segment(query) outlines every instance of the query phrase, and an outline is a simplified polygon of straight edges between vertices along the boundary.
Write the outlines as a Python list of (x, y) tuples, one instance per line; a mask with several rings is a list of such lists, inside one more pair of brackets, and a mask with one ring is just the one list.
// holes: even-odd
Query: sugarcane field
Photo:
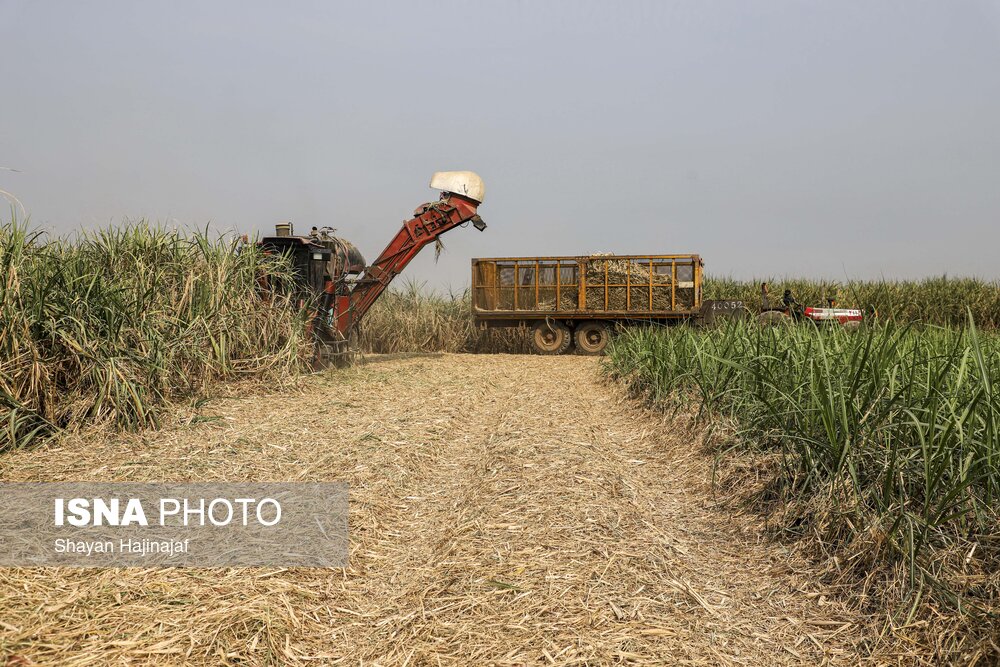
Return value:
[(0, 666), (568, 666), (1000, 665), (1000, 2), (959, 3), (589, 2), (242, 3), (238, 2), (48, 3), (0, 2), (1, 76), (8, 92), (0, 130)]

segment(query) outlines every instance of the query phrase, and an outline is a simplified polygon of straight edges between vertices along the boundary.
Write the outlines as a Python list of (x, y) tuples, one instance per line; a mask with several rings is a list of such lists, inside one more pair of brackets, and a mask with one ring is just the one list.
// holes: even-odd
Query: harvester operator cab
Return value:
[(279, 223), (276, 227), (274, 236), (263, 237), (259, 242), (263, 252), (287, 256), (294, 274), (293, 286), (278, 284), (272, 285), (274, 289), (286, 292), (292, 290), (299, 299), (318, 298), (323, 294), (329, 281), (341, 285), (346, 276), (359, 274), (365, 270), (365, 259), (354, 245), (333, 235), (334, 230), (328, 227), (318, 228), (314, 226), (308, 236), (295, 236), (292, 223)]
[(278, 274), (267, 277), (271, 282), (269, 288), (278, 292), (289, 293), (300, 299), (311, 299), (323, 293), (327, 277), (327, 267), (332, 255), (331, 251), (305, 237), (293, 236), (291, 223), (281, 223), (276, 226), (276, 235), (262, 238), (259, 244), (264, 253), (286, 256), (293, 272), (290, 283)]

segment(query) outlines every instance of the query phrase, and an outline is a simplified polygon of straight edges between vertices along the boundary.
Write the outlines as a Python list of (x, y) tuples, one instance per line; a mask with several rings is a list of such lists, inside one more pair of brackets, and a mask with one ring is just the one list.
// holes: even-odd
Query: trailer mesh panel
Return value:
[(475, 260), (473, 270), (473, 304), (478, 311), (558, 313), (605, 312), (636, 313), (683, 312), (695, 309), (698, 301), (697, 284), (700, 262), (697, 256), (592, 256), (560, 258), (516, 258), (500, 260)]

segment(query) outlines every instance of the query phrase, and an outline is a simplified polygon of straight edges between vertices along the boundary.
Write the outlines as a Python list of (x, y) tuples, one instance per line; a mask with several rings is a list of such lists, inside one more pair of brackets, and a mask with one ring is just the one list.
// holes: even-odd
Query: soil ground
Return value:
[(66, 436), (36, 449), (0, 455), (0, 479), (7, 481), (99, 480), (104, 481), (349, 481), (351, 563), (346, 570), (250, 568), (148, 570), (0, 569), (0, 654), (8, 664), (323, 664), (390, 665), (653, 664), (688, 665), (856, 664), (871, 660), (871, 620), (850, 609), (819, 583), (809, 563), (787, 547), (765, 539), (754, 520), (719, 509), (710, 484), (712, 460), (697, 444), (697, 437), (623, 400), (621, 390), (599, 379), (597, 359), (571, 356), (433, 355), (403, 358), (370, 358), (362, 366), (307, 377), (292, 391), (241, 395), (209, 402), (197, 420), (175, 418), (160, 431), (128, 436)]

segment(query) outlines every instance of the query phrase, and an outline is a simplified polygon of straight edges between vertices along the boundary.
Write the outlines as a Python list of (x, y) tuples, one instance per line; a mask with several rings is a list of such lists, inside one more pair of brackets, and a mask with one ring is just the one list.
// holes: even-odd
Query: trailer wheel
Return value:
[(606, 323), (598, 321), (588, 321), (580, 324), (575, 328), (574, 336), (577, 350), (580, 354), (589, 355), (599, 355), (603, 353), (609, 342), (610, 338), (610, 328)]
[(553, 355), (565, 353), (569, 348), (572, 338), (569, 328), (560, 321), (539, 321), (534, 325), (531, 336), (532, 347), (540, 354)]

